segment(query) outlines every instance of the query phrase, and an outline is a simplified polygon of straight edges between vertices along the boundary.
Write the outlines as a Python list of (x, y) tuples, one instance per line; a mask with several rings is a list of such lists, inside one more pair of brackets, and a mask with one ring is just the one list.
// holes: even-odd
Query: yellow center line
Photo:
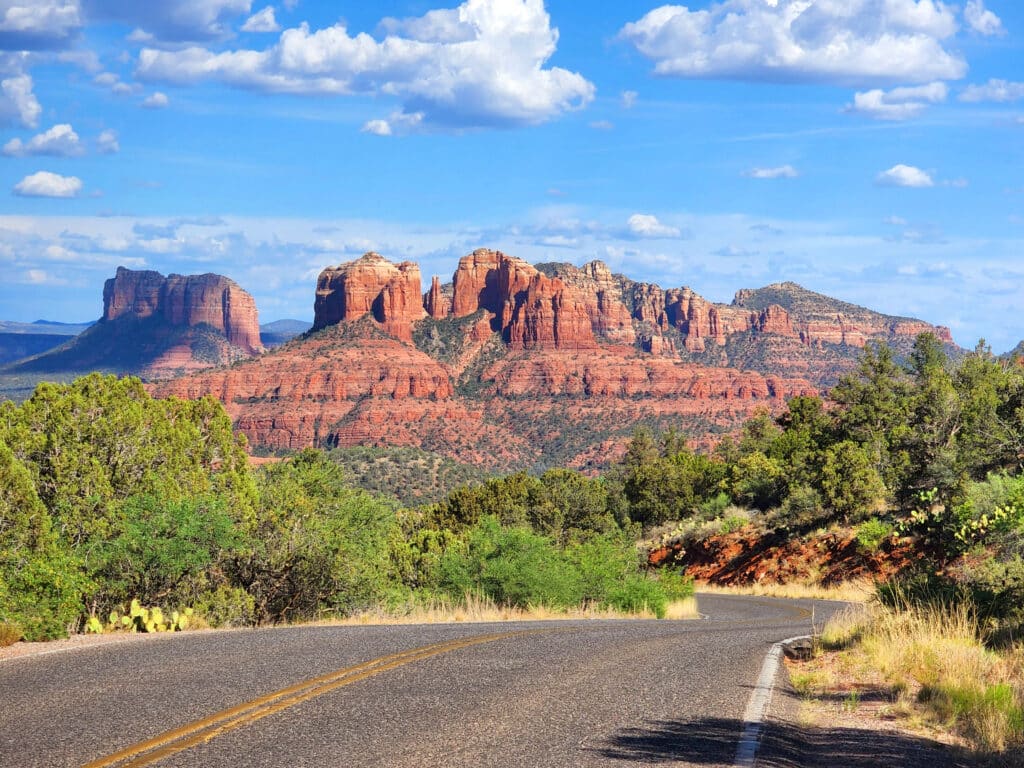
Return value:
[(334, 690), (410, 663), (463, 648), (540, 631), (531, 630), (518, 632), (496, 633), (438, 643), (385, 656), (295, 684), (166, 732), (154, 738), (128, 747), (115, 753), (86, 764), (83, 768), (134, 768), (147, 765), (233, 730)]

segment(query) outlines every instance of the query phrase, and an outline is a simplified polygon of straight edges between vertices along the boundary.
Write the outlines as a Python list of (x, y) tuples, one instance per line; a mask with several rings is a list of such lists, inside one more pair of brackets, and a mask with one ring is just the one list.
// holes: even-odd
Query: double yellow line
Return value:
[(495, 633), (434, 644), (382, 657), (301, 682), (193, 722), (89, 763), (82, 768), (124, 768), (146, 766), (228, 732), (337, 689), (404, 665), (463, 648), (536, 632), (536, 630), (522, 632)]

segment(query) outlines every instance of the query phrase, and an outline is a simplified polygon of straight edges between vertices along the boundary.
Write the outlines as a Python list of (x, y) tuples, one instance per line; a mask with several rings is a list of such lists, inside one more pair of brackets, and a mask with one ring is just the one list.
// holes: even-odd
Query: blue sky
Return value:
[(586, 4), (564, 0), (396, 0), (371, 3), (239, 0), (0, 0), (0, 280), (0, 319), (80, 321), (100, 316), (102, 283), (120, 265), (186, 274), (211, 271), (229, 275), (255, 295), (263, 322), (286, 317), (311, 318), (316, 273), (372, 249), (449, 280), (459, 257), (479, 246), (496, 247), (534, 262), (604, 260), (616, 271), (668, 287), (686, 285), (715, 301), (730, 301), (735, 290), (785, 280), (878, 310), (950, 325), (959, 344), (972, 347), (980, 337), (1002, 352), (1024, 337), (1024, 7), (1009, 0), (726, 0), (663, 6), (652, 0)]

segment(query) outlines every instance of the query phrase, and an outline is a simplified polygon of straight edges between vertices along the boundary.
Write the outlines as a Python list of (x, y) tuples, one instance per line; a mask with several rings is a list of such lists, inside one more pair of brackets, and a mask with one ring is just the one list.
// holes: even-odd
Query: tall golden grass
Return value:
[(774, 597), (794, 599), (811, 599), (858, 603), (862, 603), (874, 596), (875, 584), (867, 579), (863, 581), (850, 581), (835, 585), (825, 586), (816, 583), (792, 582), (784, 584), (759, 584), (722, 586), (697, 582), (696, 589), (700, 592), (711, 594), (726, 594)]
[(998, 652), (984, 646), (984, 633), (973, 606), (964, 603), (914, 604), (904, 602), (891, 608), (875, 603), (842, 611), (827, 623), (818, 641), (825, 650), (849, 649), (849, 670), (870, 668), (879, 672), (896, 693), (899, 706), (909, 712), (916, 712), (961, 736), (976, 752), (999, 753), (1024, 748), (1024, 647)]
[[(425, 604), (413, 603), (391, 607), (377, 607), (359, 612), (347, 617), (326, 620), (320, 623), (336, 625), (430, 624), (441, 623), (474, 623), (587, 619), (656, 618), (654, 612), (647, 610), (630, 614), (591, 605), (584, 605), (571, 609), (555, 609), (544, 606), (534, 606), (523, 608), (500, 605), (487, 598), (468, 593), (462, 600), (433, 599)], [(696, 598), (692, 597), (671, 602), (668, 606), (665, 618), (678, 620), (699, 618)]]

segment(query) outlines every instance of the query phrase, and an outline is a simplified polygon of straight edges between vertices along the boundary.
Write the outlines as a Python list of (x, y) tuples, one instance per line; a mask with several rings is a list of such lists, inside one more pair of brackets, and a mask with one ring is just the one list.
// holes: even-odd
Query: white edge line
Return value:
[(753, 768), (763, 729), (763, 723), (771, 698), (784, 645), (803, 639), (811, 639), (807, 634), (776, 642), (771, 648), (766, 656), (756, 685), (752, 693), (743, 717), (744, 727), (737, 748), (734, 764), (734, 768)]

